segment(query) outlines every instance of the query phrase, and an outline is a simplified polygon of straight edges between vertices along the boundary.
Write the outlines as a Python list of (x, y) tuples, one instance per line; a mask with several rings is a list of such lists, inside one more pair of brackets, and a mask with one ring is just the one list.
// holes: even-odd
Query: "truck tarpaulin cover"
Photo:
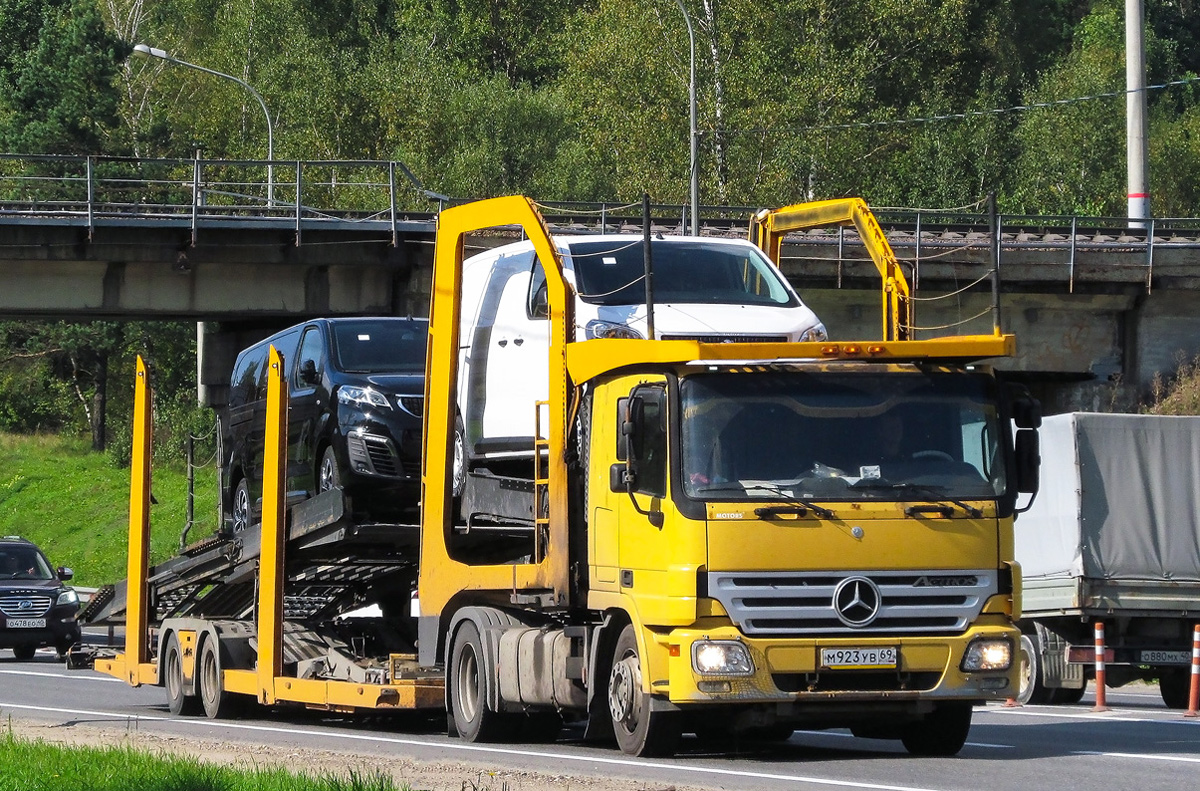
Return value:
[(1084, 413), (1072, 413), (1045, 418), (1041, 430), (1041, 486), (1033, 508), (1016, 520), (1016, 554), (1026, 578), (1077, 577), (1184, 582), (1200, 582), (1200, 418)]

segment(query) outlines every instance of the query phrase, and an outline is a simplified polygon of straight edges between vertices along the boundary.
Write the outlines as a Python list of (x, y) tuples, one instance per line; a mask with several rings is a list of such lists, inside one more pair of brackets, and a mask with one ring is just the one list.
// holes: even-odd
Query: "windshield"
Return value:
[(362, 320), (339, 321), (332, 324), (335, 357), (340, 371), (359, 373), (403, 373), (424, 374), (427, 334), (427, 322), (419, 320), (395, 319), (368, 319)]
[(54, 573), (45, 559), (40, 553), (30, 548), (14, 547), (0, 549), (0, 579), (50, 580), (55, 578)]
[[(798, 304), (796, 298), (787, 289), (771, 263), (754, 246), (723, 244), (702, 241), (672, 239), (652, 241), (654, 302), (790, 306)], [(592, 304), (613, 306), (645, 303), (643, 241), (623, 241), (571, 242), (569, 256), (581, 300)]]
[(789, 372), (750, 375), (718, 373), (689, 376), (681, 382), (683, 486), (688, 497), (710, 500), (768, 499), (885, 500), (994, 498), (1005, 492), (1004, 470), (999, 449), (998, 421), (991, 378), (975, 374), (892, 371), (871, 373)]

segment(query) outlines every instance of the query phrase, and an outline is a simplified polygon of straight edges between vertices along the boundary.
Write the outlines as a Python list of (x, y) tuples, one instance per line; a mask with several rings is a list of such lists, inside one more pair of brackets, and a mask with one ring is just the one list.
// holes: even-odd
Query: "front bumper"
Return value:
[(64, 614), (56, 608), (46, 615), (47, 625), (43, 628), (9, 628), (8, 619), (0, 614), (0, 648), (12, 648), (26, 646), (42, 647), (51, 646), (64, 649), (80, 640), (80, 629), (74, 612)]
[[(714, 619), (708, 629), (705, 624), (662, 632), (647, 632), (648, 653), (658, 660), (651, 662), (651, 690), (678, 704), (821, 702), (846, 704), (886, 701), (1001, 700), (1016, 694), (1018, 683), (1016, 648), (1019, 644), (1019, 631), (998, 617), (992, 625), (986, 616), (962, 634), (949, 636), (886, 636), (822, 638), (746, 638), (724, 619)], [(755, 665), (752, 674), (742, 676), (698, 674), (692, 667), (692, 644), (699, 640), (730, 640), (744, 643)], [(896, 668), (832, 669), (820, 666), (822, 648), (869, 648), (896, 647)], [(971, 641), (983, 637), (1010, 641), (1012, 662), (1006, 670), (963, 672), (959, 666)]]

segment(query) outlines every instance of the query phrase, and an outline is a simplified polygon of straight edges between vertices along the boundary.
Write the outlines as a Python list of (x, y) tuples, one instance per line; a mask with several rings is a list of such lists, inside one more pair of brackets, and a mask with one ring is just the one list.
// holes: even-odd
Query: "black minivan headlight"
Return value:
[(343, 386), (337, 390), (337, 398), (340, 403), (361, 408), (370, 407), (377, 407), (392, 410), (392, 406), (383, 394), (369, 387)]

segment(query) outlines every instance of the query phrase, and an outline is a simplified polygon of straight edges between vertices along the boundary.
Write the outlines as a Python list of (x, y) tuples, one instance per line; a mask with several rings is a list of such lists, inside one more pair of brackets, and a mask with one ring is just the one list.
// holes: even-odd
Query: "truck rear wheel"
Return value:
[(470, 620), (462, 622), (455, 635), (451, 657), (451, 704), (455, 727), (460, 737), (471, 742), (483, 742), (496, 741), (505, 729), (506, 719), (502, 714), (487, 709), (488, 685), (493, 674), (485, 655), (477, 626)]
[(901, 741), (908, 752), (913, 755), (937, 757), (947, 757), (955, 755), (962, 749), (970, 729), (972, 714), (972, 708), (969, 702), (942, 703), (920, 722), (914, 724), (901, 735)]
[(681, 723), (676, 712), (657, 709), (653, 697), (644, 691), (636, 634), (632, 625), (626, 625), (617, 640), (609, 678), (607, 695), (614, 733), (619, 746), (627, 754), (638, 756), (668, 756), (674, 753), (681, 735)]
[(240, 696), (225, 691), (222, 685), (219, 646), (216, 640), (210, 638), (205, 641), (201, 650), (198, 677), (199, 694), (206, 716), (211, 719), (222, 719), (236, 717), (244, 703)]
[(182, 656), (177, 636), (173, 633), (168, 637), (164, 653), (163, 667), (164, 683), (168, 699), (168, 707), (171, 714), (176, 715), (193, 715), (199, 712), (199, 700), (193, 695), (189, 695), (185, 692), (182, 668)]
[(1190, 689), (1190, 672), (1180, 672), (1166, 671), (1159, 677), (1159, 685), (1160, 695), (1164, 703), (1168, 708), (1181, 710), (1188, 709)]

